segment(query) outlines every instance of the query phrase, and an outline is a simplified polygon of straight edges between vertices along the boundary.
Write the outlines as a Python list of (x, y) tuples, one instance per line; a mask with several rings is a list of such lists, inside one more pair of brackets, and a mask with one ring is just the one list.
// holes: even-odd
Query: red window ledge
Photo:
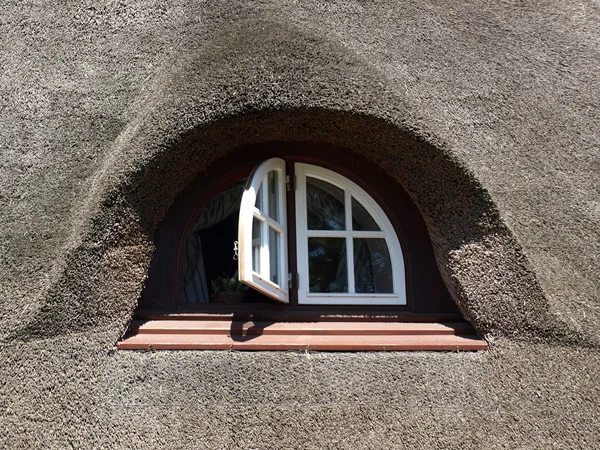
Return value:
[(476, 335), (475, 331), (469, 323), (464, 321), (440, 323), (369, 321), (329, 321), (305, 322), (246, 320), (236, 320), (231, 317), (187, 316), (157, 316), (146, 319), (137, 319), (132, 322), (127, 333), (117, 345), (119, 350), (221, 350), (276, 351), (304, 350), (319, 351), (468, 351), (487, 350), (488, 343)]

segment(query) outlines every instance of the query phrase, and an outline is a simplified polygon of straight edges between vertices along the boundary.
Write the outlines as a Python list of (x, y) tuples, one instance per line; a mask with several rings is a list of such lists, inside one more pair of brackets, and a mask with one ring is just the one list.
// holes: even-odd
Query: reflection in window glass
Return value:
[(356, 293), (393, 293), (393, 288), (391, 262), (389, 253), (385, 239), (376, 239), (354, 238), (354, 259), (355, 289)]
[(260, 273), (260, 253), (262, 237), (262, 222), (254, 216), (253, 220), (252, 231), (252, 270), (255, 272)]
[(346, 242), (345, 238), (308, 238), (309, 268), (309, 290), (312, 294), (316, 292), (323, 293), (348, 292), (346, 256)]
[(334, 185), (318, 179), (307, 177), (306, 182), (307, 220), (309, 230), (345, 230), (345, 220), (344, 191)]
[(372, 217), (362, 205), (352, 196), (352, 229), (356, 231), (380, 231), (380, 228)]
[(268, 173), (268, 215), (276, 221), (281, 222), (279, 211), (279, 188), (278, 183), (279, 173), (273, 170)]
[(269, 228), (269, 250), (270, 270), (269, 279), (276, 284), (279, 284), (278, 278), (279, 268), (279, 243), (280, 235), (277, 231), (270, 227)]

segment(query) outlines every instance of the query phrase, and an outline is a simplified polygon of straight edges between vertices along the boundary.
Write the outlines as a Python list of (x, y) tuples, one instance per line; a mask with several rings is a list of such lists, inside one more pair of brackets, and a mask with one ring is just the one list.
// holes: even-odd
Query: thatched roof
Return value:
[[(9, 448), (121, 447), (408, 447), (593, 447), (600, 439), (597, 427), (600, 399), (595, 376), (599, 369), (600, 275), (599, 24), (598, 6), (592, 2), (549, 2), (337, 2), (177, 2), (164, 7), (151, 2), (129, 1), (56, 6), (52, 3), (4, 5), (0, 25), (0, 281), (0, 424), (0, 444)], [(216, 160), (239, 146), (276, 140), (326, 142), (369, 157), (405, 186), (427, 221), (443, 278), (464, 315), (493, 342), (491, 351), (481, 354), (344, 354), (128, 353), (111, 351), (134, 311), (150, 260), (154, 230), (180, 191)]]

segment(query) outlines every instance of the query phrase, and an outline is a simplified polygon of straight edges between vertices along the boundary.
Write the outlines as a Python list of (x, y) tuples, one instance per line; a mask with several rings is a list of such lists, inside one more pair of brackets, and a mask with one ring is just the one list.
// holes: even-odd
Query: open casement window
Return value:
[[(358, 185), (337, 173), (314, 165), (295, 163), (295, 201), (296, 249), (297, 260), (290, 263), (297, 268), (298, 304), (363, 305), (406, 305), (405, 273), (402, 251), (393, 226), (380, 206)], [(248, 182), (242, 198), (239, 221), (239, 244), (240, 248), (239, 271), (241, 281), (274, 299), (287, 303), (289, 299), (286, 280), (294, 278), (287, 271), (287, 235), (285, 201), (285, 161), (275, 158), (266, 161), (257, 167)]]
[(288, 275), (287, 264), (287, 247), (286, 206), (284, 190), (285, 180), (285, 160), (274, 158), (266, 161), (259, 165), (249, 179), (242, 197), (238, 227), (239, 255), (239, 279), (245, 284), (274, 299), (285, 303), (289, 303), (289, 294), (287, 288)]

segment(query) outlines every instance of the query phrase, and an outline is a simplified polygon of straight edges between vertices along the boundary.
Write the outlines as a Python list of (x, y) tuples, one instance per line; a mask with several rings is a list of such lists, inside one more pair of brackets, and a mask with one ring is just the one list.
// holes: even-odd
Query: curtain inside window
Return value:
[(223, 221), (232, 215), (239, 212), (241, 197), (247, 180), (243, 180), (227, 188), (212, 199), (201, 212), (192, 226), (185, 246), (182, 267), (183, 278), (182, 283), (182, 302), (187, 303), (210, 303), (208, 283), (206, 277), (205, 264), (200, 231), (216, 225)]

